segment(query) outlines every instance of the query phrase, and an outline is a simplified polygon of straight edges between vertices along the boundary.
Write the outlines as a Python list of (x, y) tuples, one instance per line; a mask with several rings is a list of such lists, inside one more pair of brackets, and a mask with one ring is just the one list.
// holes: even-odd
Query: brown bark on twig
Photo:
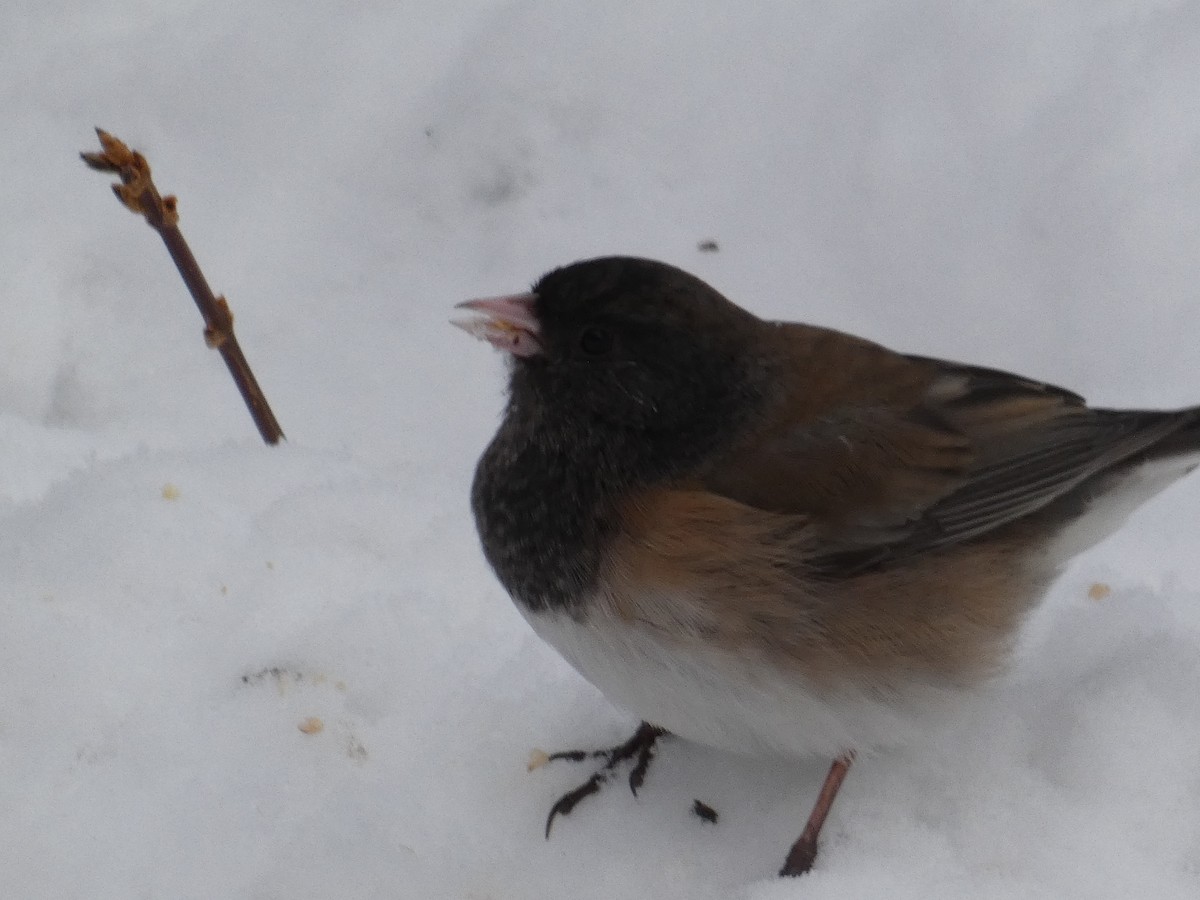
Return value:
[(80, 154), (85, 163), (95, 170), (116, 173), (122, 182), (112, 185), (114, 193), (127, 208), (143, 217), (160, 236), (203, 317), (205, 324), (204, 337), (207, 344), (220, 352), (264, 441), (275, 445), (284, 435), (234, 335), (232, 314), (226, 299), (213, 293), (178, 227), (177, 199), (172, 195), (162, 197), (151, 178), (150, 167), (145, 157), (102, 129), (96, 128), (102, 152)]

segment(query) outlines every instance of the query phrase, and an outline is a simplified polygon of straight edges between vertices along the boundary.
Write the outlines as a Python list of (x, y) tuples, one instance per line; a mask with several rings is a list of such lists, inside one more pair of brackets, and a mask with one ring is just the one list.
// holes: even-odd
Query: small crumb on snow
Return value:
[(693, 814), (704, 822), (710, 824), (716, 824), (718, 820), (719, 816), (718, 812), (711, 806), (698, 799), (694, 799), (692, 810)]
[(1112, 593), (1112, 589), (1107, 583), (1097, 582), (1092, 584), (1088, 591), (1088, 597), (1093, 600), (1098, 601), (1105, 599)]
[(544, 766), (550, 761), (550, 756), (543, 750), (539, 749), (535, 749), (531, 751), (527, 765), (527, 771), (531, 772)]
[(316, 717), (308, 717), (301, 722), (297, 727), (302, 733), (310, 735), (318, 734), (324, 730), (324, 724), (320, 718)]
[(178, 499), (181, 493), (179, 487), (172, 483), (168, 483), (164, 484), (161, 490), (161, 495), (164, 500), (173, 501)]

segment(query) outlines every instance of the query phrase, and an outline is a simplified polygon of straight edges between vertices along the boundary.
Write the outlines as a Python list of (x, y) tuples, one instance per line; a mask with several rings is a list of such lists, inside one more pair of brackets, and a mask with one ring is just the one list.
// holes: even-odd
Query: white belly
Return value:
[(740, 753), (797, 757), (816, 755), (832, 757), (852, 749), (860, 753), (906, 743), (923, 734), (955, 704), (960, 692), (920, 685), (847, 684), (821, 691), (807, 680), (757, 659), (697, 644), (667, 646), (652, 629), (601, 614), (582, 624), (558, 612), (533, 613), (521, 608), (534, 630), (613, 703), (645, 721), (697, 742)]

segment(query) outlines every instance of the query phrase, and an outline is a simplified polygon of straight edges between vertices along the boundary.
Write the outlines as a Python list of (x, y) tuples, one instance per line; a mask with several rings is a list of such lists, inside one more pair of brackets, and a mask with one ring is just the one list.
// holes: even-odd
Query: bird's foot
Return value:
[(643, 783), (646, 772), (655, 754), (658, 739), (668, 733), (663, 729), (643, 721), (631, 738), (623, 743), (607, 749), (588, 751), (576, 750), (553, 753), (545, 757), (545, 761), (563, 760), (578, 762), (591, 758), (605, 760), (604, 764), (588, 779), (577, 787), (561, 796), (553, 805), (546, 820), (545, 834), (548, 839), (555, 818), (560, 815), (568, 815), (580, 801), (598, 792), (602, 786), (612, 780), (619, 765), (625, 762), (634, 761), (628, 777), (629, 787), (635, 796)]

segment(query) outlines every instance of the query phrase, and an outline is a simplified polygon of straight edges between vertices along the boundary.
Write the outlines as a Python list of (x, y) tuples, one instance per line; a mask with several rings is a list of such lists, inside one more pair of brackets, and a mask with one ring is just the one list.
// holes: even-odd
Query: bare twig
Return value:
[(151, 177), (150, 167), (145, 157), (102, 129), (96, 128), (102, 152), (80, 154), (85, 163), (93, 169), (117, 174), (122, 182), (111, 185), (117, 197), (128, 209), (142, 216), (160, 236), (203, 317), (205, 324), (204, 337), (207, 344), (220, 352), (265, 442), (274, 445), (283, 437), (283, 433), (234, 335), (232, 314), (226, 299), (213, 293), (178, 227), (177, 201), (173, 195), (161, 196)]

